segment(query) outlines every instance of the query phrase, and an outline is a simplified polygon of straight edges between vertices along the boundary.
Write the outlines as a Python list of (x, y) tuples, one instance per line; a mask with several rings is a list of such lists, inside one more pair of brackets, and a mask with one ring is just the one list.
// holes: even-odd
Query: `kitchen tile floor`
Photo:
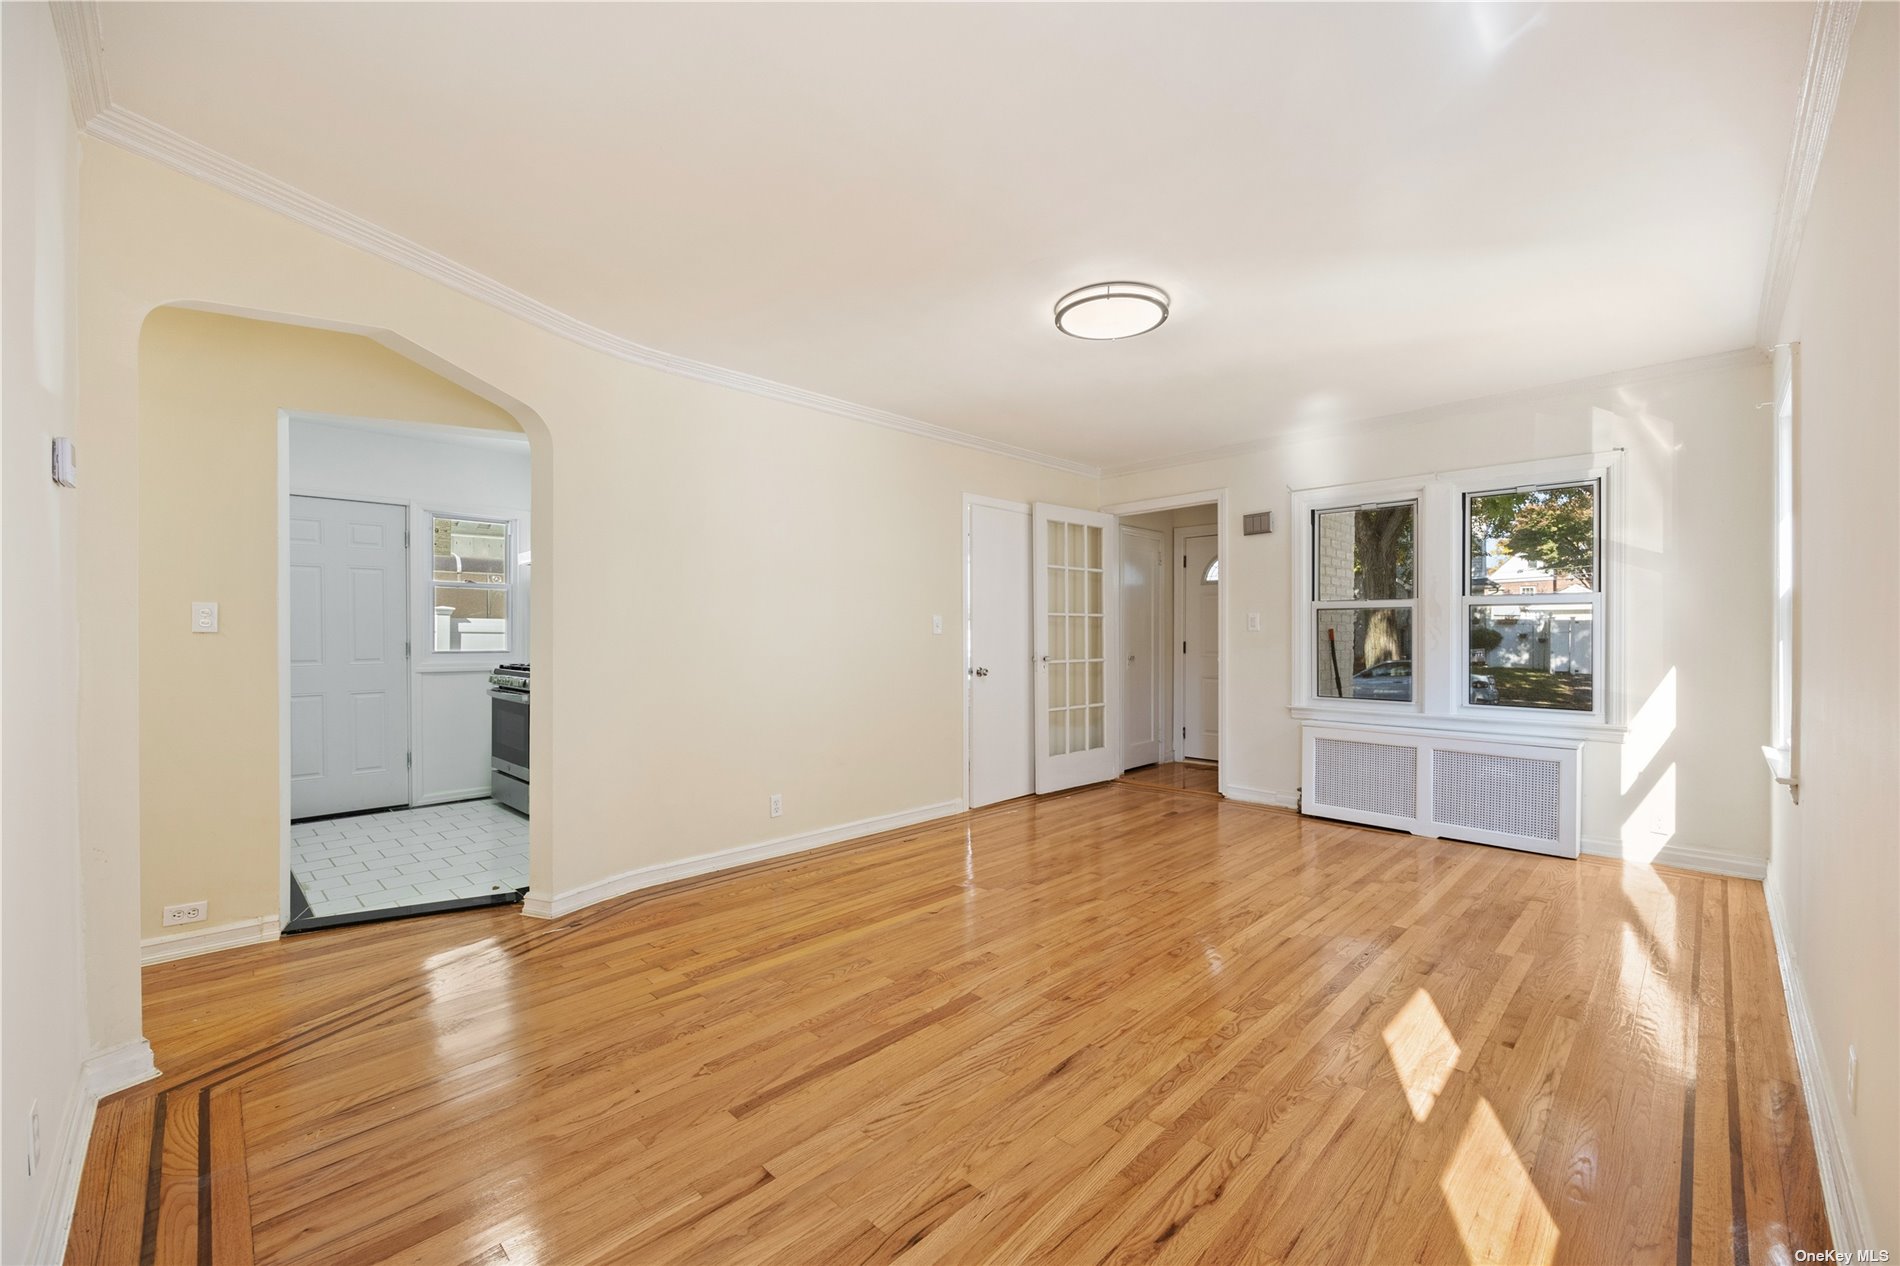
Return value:
[(301, 822), (292, 824), (292, 871), (310, 906), (309, 917), (316, 918), (499, 895), (528, 885), (528, 820), (488, 799)]

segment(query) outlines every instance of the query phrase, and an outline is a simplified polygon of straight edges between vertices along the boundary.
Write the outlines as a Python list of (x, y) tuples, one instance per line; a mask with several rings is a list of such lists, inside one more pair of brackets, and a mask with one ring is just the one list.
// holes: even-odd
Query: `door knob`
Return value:
[(985, 667), (977, 667), (974, 671), (975, 677), (987, 677), (990, 671)]

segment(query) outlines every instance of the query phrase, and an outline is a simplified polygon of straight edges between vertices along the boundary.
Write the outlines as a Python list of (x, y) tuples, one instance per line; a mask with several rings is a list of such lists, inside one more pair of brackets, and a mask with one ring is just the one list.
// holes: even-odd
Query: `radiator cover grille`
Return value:
[(1433, 820), (1441, 826), (1469, 828), (1554, 842), (1560, 840), (1560, 768), (1557, 761), (1442, 749), (1431, 752)]
[(1315, 800), (1322, 805), (1409, 819), (1417, 813), (1417, 765), (1414, 747), (1321, 738), (1315, 740)]
[(1578, 856), (1581, 833), (1581, 765), (1584, 744), (1545, 737), (1480, 736), (1386, 725), (1307, 724), (1303, 729), (1303, 811), (1313, 815), (1404, 830), (1416, 835), (1504, 847), (1573, 858)]

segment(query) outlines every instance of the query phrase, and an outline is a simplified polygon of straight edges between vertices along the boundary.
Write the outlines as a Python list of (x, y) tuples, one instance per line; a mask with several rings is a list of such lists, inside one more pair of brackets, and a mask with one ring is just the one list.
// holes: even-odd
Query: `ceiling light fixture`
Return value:
[(1091, 340), (1111, 340), (1127, 338), (1149, 332), (1164, 323), (1169, 315), (1170, 299), (1167, 293), (1158, 287), (1138, 282), (1117, 281), (1092, 284), (1069, 292), (1056, 302), (1054, 313), (1056, 328), (1073, 337)]

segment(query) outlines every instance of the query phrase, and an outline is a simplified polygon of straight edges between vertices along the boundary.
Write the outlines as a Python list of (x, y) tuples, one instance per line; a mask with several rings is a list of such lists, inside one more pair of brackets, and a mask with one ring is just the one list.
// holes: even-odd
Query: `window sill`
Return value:
[(1428, 732), (1484, 739), (1514, 738), (1566, 742), (1587, 741), (1621, 744), (1628, 728), (1597, 721), (1567, 721), (1538, 717), (1525, 719), (1513, 716), (1477, 717), (1428, 715), (1415, 712), (1373, 713), (1360, 709), (1295, 706), (1288, 711), (1297, 720), (1340, 725)]
[[(503, 662), (507, 661), (508, 653), (482, 652), (433, 652), (415, 663), (415, 672), (427, 674), (490, 674)], [(469, 660), (450, 657), (459, 655), (469, 655)]]
[(1759, 748), (1777, 783), (1793, 787), (1798, 785), (1798, 781), (1793, 771), (1792, 749), (1765, 745)]

